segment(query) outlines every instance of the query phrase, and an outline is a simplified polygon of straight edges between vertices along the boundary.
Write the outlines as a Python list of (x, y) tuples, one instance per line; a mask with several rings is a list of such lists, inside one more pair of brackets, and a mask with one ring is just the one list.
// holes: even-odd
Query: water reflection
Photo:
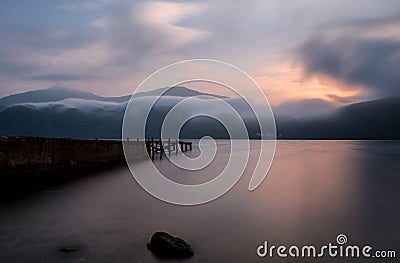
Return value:
[[(254, 158), (250, 157), (250, 166), (238, 184), (224, 196), (208, 204), (192, 207), (175, 206), (159, 201), (148, 194), (135, 183), (127, 168), (123, 167), (67, 185), (41, 192), (27, 200), (0, 207), (0, 261), (42, 261), (49, 262), (86, 260), (92, 262), (127, 261), (158, 262), (146, 249), (145, 245), (153, 232), (159, 230), (167, 230), (188, 240), (194, 247), (196, 254), (190, 261), (195, 262), (266, 262), (257, 257), (255, 251), (258, 245), (267, 240), (276, 244), (297, 245), (334, 242), (338, 233), (345, 233), (349, 238), (349, 242), (359, 244), (371, 244), (379, 248), (395, 249), (400, 247), (399, 229), (400, 183), (399, 174), (400, 162), (400, 142), (341, 141), (279, 141), (271, 170), (263, 184), (252, 193), (247, 190)], [(212, 170), (203, 170), (190, 178), (182, 178), (183, 174), (172, 168), (164, 158), (155, 164), (169, 174), (170, 179), (197, 182), (213, 176)], [(220, 149), (212, 169), (218, 170), (224, 163), (228, 154), (225, 142), (220, 142)], [(73, 255), (66, 255), (59, 252), (58, 247), (72, 243), (81, 245), (83, 250)], [(346, 262), (341, 259), (323, 259), (315, 262)], [(290, 260), (274, 258), (267, 262), (294, 262)], [(253, 141), (253, 155), (257, 155), (257, 142)], [(310, 262), (305, 259), (295, 262)]]

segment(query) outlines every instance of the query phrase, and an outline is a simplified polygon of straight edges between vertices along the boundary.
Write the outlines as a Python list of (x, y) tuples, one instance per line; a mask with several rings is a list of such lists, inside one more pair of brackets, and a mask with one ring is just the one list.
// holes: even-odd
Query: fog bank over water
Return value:
[[(57, 137), (90, 138), (101, 138), (120, 139), (123, 116), (130, 96), (116, 97), (102, 97), (94, 94), (68, 89), (53, 88), (45, 90), (33, 91), (28, 93), (18, 94), (0, 99), (0, 132), (4, 135), (23, 135)], [(338, 106), (323, 100), (315, 100), (293, 101), (273, 107), (277, 129), (277, 135), (279, 139), (400, 139), (400, 119), (392, 117), (400, 114), (399, 109), (400, 97), (393, 97), (342, 106)], [(159, 130), (165, 116), (175, 105), (187, 98), (200, 95), (214, 95), (180, 87), (170, 90), (156, 102), (149, 115), (147, 128), (149, 137), (160, 137)], [(206, 135), (216, 138), (229, 138), (225, 129), (217, 120), (204, 116), (199, 116), (188, 121), (184, 126), (181, 134), (182, 138), (192, 138), (196, 139)], [(221, 100), (229, 104), (237, 111), (247, 127), (250, 139), (259, 139), (259, 124), (248, 104), (238, 97), (226, 97), (219, 95), (215, 95), (215, 100)], [(194, 103), (182, 106), (182, 111), (186, 114), (197, 113), (209, 110), (212, 103), (212, 112), (219, 116), (231, 116), (221, 107), (216, 107), (210, 99), (195, 99)], [(155, 99), (152, 93), (136, 94), (137, 112), (141, 112), (140, 108)]]

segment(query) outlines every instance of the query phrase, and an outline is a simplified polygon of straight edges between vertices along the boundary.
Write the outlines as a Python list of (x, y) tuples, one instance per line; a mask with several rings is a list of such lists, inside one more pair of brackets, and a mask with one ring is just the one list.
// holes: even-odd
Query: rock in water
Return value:
[(77, 247), (61, 247), (59, 250), (62, 252), (66, 253), (70, 253), (75, 252), (79, 250)]
[(165, 232), (157, 232), (153, 234), (153, 235), (149, 243), (147, 243), (147, 248), (151, 251), (157, 256), (163, 258), (188, 258), (193, 256), (194, 252), (192, 248), (189, 244), (179, 237), (175, 237)]

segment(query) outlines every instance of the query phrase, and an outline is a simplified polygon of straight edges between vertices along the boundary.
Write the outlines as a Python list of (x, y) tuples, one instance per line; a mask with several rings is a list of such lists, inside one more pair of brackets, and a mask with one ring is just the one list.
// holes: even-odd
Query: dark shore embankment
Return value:
[(113, 140), (83, 140), (60, 138), (25, 137), (0, 137), (0, 174), (19, 174), (34, 173), (48, 170), (69, 169), (87, 167), (103, 163), (122, 162), (124, 157), (121, 141)]
[(0, 189), (3, 195), (10, 196), (10, 193), (18, 195), (18, 192), (24, 193), (43, 185), (62, 182), (71, 180), (71, 177), (75, 177), (91, 173), (96, 170), (109, 168), (125, 162), (123, 151), (122, 142), (118, 140), (83, 140), (63, 138), (24, 137), (0, 136)]

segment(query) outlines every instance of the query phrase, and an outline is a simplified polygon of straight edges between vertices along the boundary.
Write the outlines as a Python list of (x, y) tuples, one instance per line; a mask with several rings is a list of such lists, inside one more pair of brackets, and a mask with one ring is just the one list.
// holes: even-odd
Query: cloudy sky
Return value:
[(192, 2), (182, 1), (74, 0), (49, 0), (27, 1), (3, 0), (0, 9), (0, 97), (19, 92), (56, 86), (70, 87), (108, 96), (128, 95), (148, 75), (161, 67), (184, 59), (207, 58), (220, 60), (231, 63), (247, 72), (258, 82), (272, 104), (301, 99), (319, 98), (340, 104), (381, 97), (400, 95), (400, 2), (396, 0), (348, 0), (328, 1), (299, 0), (293, 1), (265, 0), (231, 1), (221, 0)]

